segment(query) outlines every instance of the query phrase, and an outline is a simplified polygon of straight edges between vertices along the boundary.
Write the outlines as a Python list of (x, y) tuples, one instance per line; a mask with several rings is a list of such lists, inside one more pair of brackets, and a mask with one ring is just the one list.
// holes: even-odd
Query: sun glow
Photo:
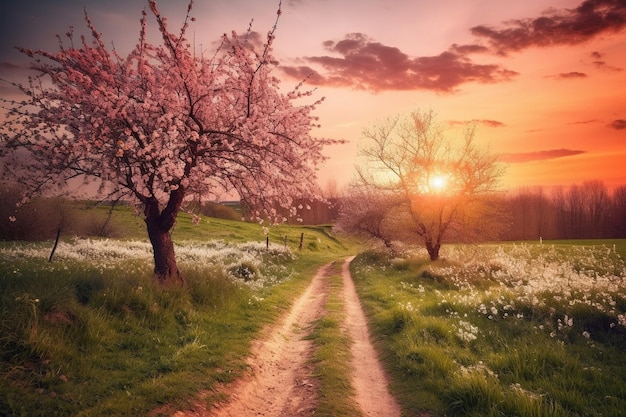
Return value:
[(437, 175), (432, 177), (431, 177), (429, 181), (429, 189), (434, 192), (441, 192), (445, 190), (447, 185), (447, 179), (445, 176), (441, 175)]

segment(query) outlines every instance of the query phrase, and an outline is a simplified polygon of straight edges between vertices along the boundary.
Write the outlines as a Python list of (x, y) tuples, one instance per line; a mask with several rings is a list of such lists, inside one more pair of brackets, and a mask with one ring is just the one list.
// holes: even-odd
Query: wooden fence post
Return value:
[(56, 249), (57, 248), (61, 233), (61, 228), (58, 228), (55, 240), (51, 253), (49, 257), (48, 262), (52, 262), (53, 257)]

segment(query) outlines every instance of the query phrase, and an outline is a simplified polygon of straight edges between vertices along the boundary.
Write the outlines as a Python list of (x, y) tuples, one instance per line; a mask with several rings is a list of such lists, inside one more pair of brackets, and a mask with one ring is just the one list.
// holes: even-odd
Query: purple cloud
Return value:
[[(502, 55), (529, 48), (579, 44), (600, 35), (618, 32), (626, 28), (626, 2), (622, 0), (586, 0), (574, 9), (551, 10), (540, 17), (514, 20), (506, 23), (504, 29), (481, 25), (472, 28), (471, 33), (485, 41), (487, 46), (479, 44), (453, 44), (445, 51), (433, 56), (412, 57), (398, 48), (377, 42), (360, 33), (348, 34), (340, 41), (328, 40), (323, 43), (328, 55), (300, 58), (300, 65), (280, 67), (286, 75), (298, 79), (308, 78), (310, 84), (337, 87), (346, 87), (369, 91), (398, 90), (429, 90), (444, 93), (456, 92), (465, 83), (496, 83), (510, 80), (519, 73), (495, 64), (479, 64), (470, 59), (470, 55), (490, 52)], [(597, 67), (616, 70), (603, 62), (601, 53), (595, 51), (592, 55)], [(585, 74), (578, 72), (561, 73), (556, 78), (565, 79), (585, 78)]]
[(324, 47), (336, 56), (319, 56), (302, 58), (305, 62), (319, 66), (326, 71), (322, 74), (308, 65), (281, 67), (287, 75), (298, 78), (309, 77), (308, 82), (317, 85), (325, 85), (339, 87), (351, 87), (356, 89), (376, 91), (389, 90), (432, 90), (440, 92), (452, 92), (461, 85), (468, 82), (487, 83), (503, 82), (518, 74), (497, 65), (474, 63), (466, 56), (450, 50), (435, 56), (421, 57), (410, 57), (397, 48), (385, 45), (370, 39), (363, 33), (348, 34), (342, 41), (325, 41)]
[(546, 47), (558, 45), (574, 45), (582, 43), (602, 34), (619, 32), (626, 27), (626, 3), (622, 0), (586, 0), (577, 7), (573, 9), (553, 10), (541, 17), (515, 20), (508, 23), (506, 28), (499, 29), (483, 25), (476, 26), (470, 30), (473, 34), (486, 40), (494, 52), (503, 55), (533, 47)]

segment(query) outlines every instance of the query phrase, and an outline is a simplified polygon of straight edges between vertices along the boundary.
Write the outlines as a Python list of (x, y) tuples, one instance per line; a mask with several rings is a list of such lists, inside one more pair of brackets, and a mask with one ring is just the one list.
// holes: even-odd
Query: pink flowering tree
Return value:
[(122, 56), (114, 49), (108, 49), (86, 13), (85, 18), (92, 39), (82, 37), (78, 43), (70, 30), (64, 43), (59, 35), (59, 50), (55, 52), (20, 50), (33, 60), (32, 68), (38, 73), (25, 84), (14, 84), (27, 96), (23, 102), (4, 102), (10, 109), (3, 127), (0, 154), (3, 158), (6, 175), (16, 176), (32, 190), (40, 191), (51, 185), (65, 184), (74, 177), (97, 181), (102, 192), (130, 197), (141, 207), (154, 253), (155, 275), (162, 283), (184, 282), (176, 263), (171, 231), (187, 197), (236, 191), (258, 220), (279, 221), (276, 208), (288, 208), (294, 215), (293, 200), (317, 196), (316, 169), (325, 160), (321, 149), (334, 141), (310, 136), (316, 120), (311, 114), (320, 101), (304, 104), (311, 93), (298, 87), (284, 94), (271, 70), (277, 65), (271, 54), (276, 24), (262, 44), (251, 30), (244, 36), (224, 34), (215, 53), (211, 57), (195, 56), (186, 35), (190, 22), (193, 2), (189, 3), (186, 19), (179, 31), (171, 32), (155, 1), (149, 0), (148, 5), (161, 33), (161, 42), (149, 43), (147, 35), (148, 13), (142, 13), (138, 43), (127, 56)]

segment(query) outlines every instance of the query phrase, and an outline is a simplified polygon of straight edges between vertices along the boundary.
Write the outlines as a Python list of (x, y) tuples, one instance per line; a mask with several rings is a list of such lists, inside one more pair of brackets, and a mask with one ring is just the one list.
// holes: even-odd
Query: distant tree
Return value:
[(323, 190), (323, 194), (325, 198), (331, 200), (335, 200), (339, 198), (341, 193), (340, 192), (339, 187), (336, 180), (334, 179), (329, 179), (326, 183), (326, 184)]
[(609, 237), (616, 238), (626, 238), (626, 185), (622, 185), (614, 190), (612, 194), (610, 229), (612, 231)]
[(363, 188), (353, 187), (350, 193), (341, 199), (341, 209), (335, 227), (338, 231), (372, 241), (381, 243), (392, 255), (397, 251), (396, 242), (400, 241), (398, 219), (394, 218), (394, 208), (397, 204), (390, 194), (371, 188)]
[[(489, 211), (493, 206), (486, 197), (495, 190), (499, 179), (503, 172), (497, 156), (475, 144), (475, 127), (471, 126), (465, 130), (460, 141), (450, 136), (441, 124), (436, 123), (434, 111), (423, 112), (415, 111), (404, 117), (400, 116), (388, 119), (364, 130), (364, 136), (367, 142), (360, 152), (365, 162), (357, 168), (358, 175), (353, 187), (360, 190), (369, 190), (368, 195), (376, 195), (384, 205), (381, 209), (385, 214), (385, 222), (393, 218), (395, 225), (393, 229), (398, 236), (408, 236), (424, 245), (431, 259), (438, 259), (441, 246), (447, 239), (472, 240), (476, 238), (476, 225), (481, 225), (484, 232), (495, 229), (499, 224), (499, 218), (494, 211)], [(356, 217), (360, 213), (357, 204), (344, 210), (343, 218)]]
[(556, 237), (554, 211), (552, 202), (541, 187), (530, 188), (525, 187), (513, 192), (508, 193), (506, 201), (510, 215), (511, 221), (510, 227), (506, 234), (507, 239), (520, 240), (533, 240), (541, 238), (552, 238)]
[(581, 192), (583, 197), (585, 210), (584, 229), (584, 237), (597, 238), (607, 237), (607, 226), (610, 215), (610, 195), (606, 186), (601, 180), (590, 180), (583, 183), (581, 187)]
[(528, 239), (532, 236), (530, 231), (532, 219), (530, 217), (530, 210), (532, 203), (531, 197), (528, 191), (523, 189), (515, 193), (509, 193), (507, 200), (507, 205), (511, 215), (512, 221), (508, 233), (509, 237), (516, 240), (521, 240)]
[(555, 211), (556, 235), (557, 238), (565, 239), (571, 237), (571, 232), (569, 228), (568, 210), (566, 206), (566, 194), (565, 190), (561, 185), (552, 189), (550, 196)]
[(25, 85), (14, 84), (27, 96), (23, 102), (4, 102), (10, 110), (2, 129), (1, 155), (7, 176), (16, 176), (33, 190), (39, 191), (53, 184), (63, 184), (75, 177), (98, 181), (103, 193), (124, 194), (137, 202), (143, 213), (154, 252), (155, 276), (162, 282), (184, 282), (176, 263), (171, 232), (186, 197), (192, 194), (210, 195), (235, 190), (257, 219), (278, 220), (276, 206), (286, 207), (294, 215), (293, 198), (311, 198), (317, 194), (315, 169), (324, 159), (322, 148), (333, 141), (311, 137), (311, 129), (316, 126), (312, 112), (319, 103), (303, 104), (302, 99), (312, 95), (300, 85), (290, 92), (281, 93), (278, 79), (270, 73), (277, 64), (271, 54), (276, 24), (262, 45), (255, 33), (223, 35), (215, 54), (196, 56), (187, 38), (193, 2), (189, 3), (186, 19), (177, 33), (170, 30), (155, 1), (149, 0), (148, 5), (161, 34), (161, 43), (152, 45), (147, 38), (147, 12), (143, 12), (137, 46), (124, 58), (115, 49), (109, 50), (86, 13), (84, 18), (91, 33), (91, 43), (84, 36), (78, 41), (69, 30), (67, 46), (59, 35), (59, 52), (20, 50), (33, 60), (32, 68), (39, 73)]

